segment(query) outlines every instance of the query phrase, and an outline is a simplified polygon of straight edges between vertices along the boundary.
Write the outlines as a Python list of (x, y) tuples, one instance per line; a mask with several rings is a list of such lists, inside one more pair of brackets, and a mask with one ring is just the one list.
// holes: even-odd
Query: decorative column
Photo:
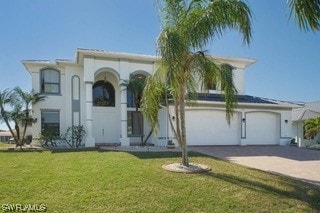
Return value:
[(120, 84), (121, 108), (121, 131), (120, 140), (121, 146), (130, 146), (130, 141), (128, 137), (127, 130), (127, 88), (128, 82), (125, 80), (120, 79)]
[(92, 90), (93, 82), (85, 82), (86, 100), (85, 98), (86, 104), (86, 128), (87, 134), (85, 146), (88, 147), (94, 147), (95, 145), (95, 138), (94, 138), (92, 133), (93, 128), (92, 109)]

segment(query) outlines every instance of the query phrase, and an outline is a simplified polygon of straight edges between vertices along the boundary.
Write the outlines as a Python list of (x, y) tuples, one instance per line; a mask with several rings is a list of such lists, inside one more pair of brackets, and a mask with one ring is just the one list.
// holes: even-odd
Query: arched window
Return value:
[(59, 94), (60, 92), (60, 72), (56, 70), (52, 69), (43, 69), (45, 70), (41, 70), (41, 93), (54, 94)]
[(114, 107), (115, 105), (115, 92), (114, 88), (110, 82), (106, 81), (97, 81), (93, 86), (93, 106), (99, 106)]

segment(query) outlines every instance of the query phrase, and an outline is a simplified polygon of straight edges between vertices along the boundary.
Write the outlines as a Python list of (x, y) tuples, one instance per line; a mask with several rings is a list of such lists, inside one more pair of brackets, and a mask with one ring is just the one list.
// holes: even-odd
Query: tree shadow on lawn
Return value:
[(40, 148), (35, 149), (31, 148), (15, 149), (12, 148), (8, 149), (0, 149), (0, 153), (3, 152), (13, 153), (26, 152), (50, 152), (53, 154), (61, 153), (76, 152), (84, 152), (101, 151), (97, 148), (60, 148), (45, 147), (38, 149)]
[[(271, 174), (273, 176), (277, 176), (277, 181), (281, 181), (281, 183), (284, 187), (293, 189), (287, 191), (261, 182), (249, 180), (244, 178), (228, 174), (210, 172), (201, 174), (215, 179), (219, 179), (253, 191), (259, 191), (263, 193), (273, 194), (284, 197), (299, 200), (303, 202), (308, 204), (312, 209), (320, 210), (320, 188), (308, 183), (304, 183), (300, 181), (291, 178), (285, 177), (282, 181), (278, 180), (279, 176)], [(270, 173), (267, 173), (269, 177)]]
[(41, 153), (45, 151), (46, 150), (38, 149), (0, 149), (0, 153), (18, 153), (22, 152), (20, 153), (36, 152)]
[(52, 154), (64, 153), (75, 152), (87, 152), (98, 151), (96, 152), (100, 151), (99, 148), (91, 147), (85, 147), (71, 148), (67, 147), (69, 148), (48, 148), (49, 152), (50, 150)]
[[(181, 152), (163, 151), (146, 151), (140, 150), (142, 151), (118, 150), (113, 150), (101, 149), (93, 147), (92, 148), (88, 147), (84, 147), (86, 148), (52, 148), (46, 150), (51, 151), (52, 154), (66, 153), (79, 152), (94, 152), (94, 151), (102, 153), (107, 153), (116, 152), (120, 153), (122, 152), (130, 154), (140, 159), (146, 159), (167, 158), (181, 158)], [(212, 157), (201, 153), (195, 152), (189, 152), (189, 156), (192, 157)]]

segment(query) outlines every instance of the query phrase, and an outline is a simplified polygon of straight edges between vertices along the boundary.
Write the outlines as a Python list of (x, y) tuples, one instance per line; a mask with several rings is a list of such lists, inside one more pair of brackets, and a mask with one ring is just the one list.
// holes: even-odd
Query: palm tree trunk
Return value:
[(20, 127), (18, 125), (17, 121), (13, 121), (15, 122), (16, 135), (17, 139), (16, 143), (16, 147), (20, 146), (20, 149), (22, 149), (23, 144), (23, 140), (21, 140), (20, 133)]
[(28, 105), (26, 108), (25, 119), (27, 120), (25, 122), (23, 132), (21, 141), (22, 140), (23, 141), (25, 137), (28, 124), (29, 116)]
[(151, 136), (153, 132), (151, 129), (143, 143), (145, 145), (146, 145), (148, 140)]
[[(177, 139), (179, 138), (176, 130), (174, 127), (171, 115), (170, 114), (168, 102), (166, 97), (166, 108), (169, 121), (170, 126), (174, 134), (174, 135)], [(177, 112), (177, 109), (176, 110)]]
[(11, 134), (14, 139), (14, 140), (17, 144), (18, 139), (16, 135), (12, 129), (6, 116), (4, 116), (5, 112), (4, 114), (5, 111), (3, 107), (1, 106), (0, 105), (1, 114), (3, 119)]
[(4, 119), (5, 123), (9, 129), (9, 130), (11, 134), (14, 139), (14, 140), (17, 144), (18, 139), (16, 135), (12, 129), (9, 123), (6, 119)]
[(182, 151), (182, 165), (188, 167), (189, 165), (188, 153), (186, 143), (186, 134), (185, 115), (185, 91), (186, 91), (185, 87), (185, 83), (182, 83), (179, 89), (180, 89), (179, 93), (179, 103), (180, 101), (179, 108), (180, 108), (179, 111), (181, 122), (181, 141), (182, 147), (181, 145)]
[(174, 102), (175, 106), (175, 110), (176, 124), (176, 133), (177, 133), (176, 135), (179, 146), (182, 147), (183, 144), (182, 143), (181, 136), (180, 121), (179, 109), (178, 105), (179, 105), (178, 101), (176, 101)]

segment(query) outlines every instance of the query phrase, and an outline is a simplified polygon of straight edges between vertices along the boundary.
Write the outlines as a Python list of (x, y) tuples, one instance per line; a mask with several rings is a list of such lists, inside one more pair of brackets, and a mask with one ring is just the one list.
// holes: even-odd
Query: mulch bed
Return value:
[(171, 163), (169, 164), (165, 164), (161, 167), (167, 171), (179, 173), (188, 173), (186, 174), (201, 173), (211, 171), (211, 167), (208, 166), (203, 164), (191, 163), (190, 162), (189, 167), (184, 166), (180, 163)]

